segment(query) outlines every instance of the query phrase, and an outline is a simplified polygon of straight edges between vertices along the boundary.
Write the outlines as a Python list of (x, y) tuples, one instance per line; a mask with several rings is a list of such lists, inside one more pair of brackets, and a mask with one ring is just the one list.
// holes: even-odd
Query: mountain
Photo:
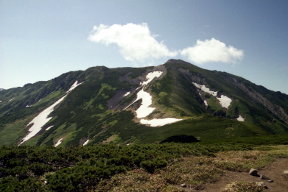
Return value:
[(75, 146), (98, 143), (147, 143), (160, 142), (174, 135), (192, 135), (201, 141), (213, 142), (215, 140), (249, 136), (283, 134), (288, 132), (288, 96), (280, 92), (274, 92), (250, 82), (240, 77), (223, 72), (205, 70), (181, 60), (169, 60), (163, 65), (140, 68), (109, 68), (102, 66), (93, 67), (83, 71), (68, 72), (58, 77), (48, 81), (43, 81), (21, 87), (4, 90), (0, 91), (0, 145), (34, 145)]

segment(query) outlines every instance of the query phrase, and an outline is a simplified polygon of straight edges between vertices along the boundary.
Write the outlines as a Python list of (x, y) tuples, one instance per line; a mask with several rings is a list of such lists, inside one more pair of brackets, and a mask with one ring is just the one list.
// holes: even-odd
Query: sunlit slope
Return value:
[[(242, 78), (226, 73), (206, 70), (180, 60), (169, 60), (165, 64), (154, 67), (136, 68), (117, 68), (111, 69), (101, 66), (90, 68), (85, 71), (69, 72), (49, 81), (26, 85), (22, 87), (0, 91), (0, 145), (37, 145), (70, 146), (89, 145), (95, 143), (143, 143), (159, 142), (170, 136), (182, 134), (193, 135), (204, 141), (227, 138), (287, 133), (288, 127), (288, 96), (279, 92), (273, 92), (261, 86), (256, 85)], [(35, 121), (38, 126), (35, 133)], [(37, 120), (45, 119), (40, 124)], [(43, 115), (45, 110), (50, 112)], [(42, 114), (43, 118), (38, 117)]]

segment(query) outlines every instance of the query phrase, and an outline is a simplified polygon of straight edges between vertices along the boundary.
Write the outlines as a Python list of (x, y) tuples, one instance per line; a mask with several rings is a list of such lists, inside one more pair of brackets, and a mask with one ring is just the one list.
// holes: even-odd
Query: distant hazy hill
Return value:
[(0, 145), (38, 145), (71, 146), (98, 143), (141, 143), (160, 142), (173, 135), (192, 135), (203, 141), (246, 136), (288, 133), (288, 96), (279, 92), (274, 92), (250, 82), (242, 78), (223, 72), (205, 70), (180, 60), (170, 60), (164, 64), (155, 67), (135, 68), (115, 68), (111, 69), (101, 66), (90, 68), (84, 71), (69, 72), (49, 81), (28, 84), (23, 87), (4, 90), (0, 91)]

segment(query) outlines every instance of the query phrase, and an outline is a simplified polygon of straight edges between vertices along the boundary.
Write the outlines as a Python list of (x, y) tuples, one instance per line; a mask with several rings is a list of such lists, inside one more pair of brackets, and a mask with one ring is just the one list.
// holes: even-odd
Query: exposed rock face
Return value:
[(119, 106), (126, 92), (127, 94), (127, 91), (123, 90), (118, 90), (116, 94), (110, 99), (108, 100), (107, 105), (109, 109), (118, 109), (120, 108), (121, 110), (121, 107)]
[[(223, 73), (223, 77), (224, 76), (226, 81), (230, 83), (233, 87), (237, 88), (247, 95), (252, 101), (261, 105), (288, 125), (288, 116), (284, 109), (281, 106), (274, 104), (262, 94), (253, 89), (253, 86), (248, 87), (241, 81), (243, 80), (238, 80), (241, 78), (236, 78), (236, 76), (232, 76), (226, 73)], [(207, 85), (208, 84), (206, 78), (201, 75), (202, 74), (192, 72), (187, 69), (181, 68), (177, 70), (182, 73), (185, 78), (190, 80), (199, 84)], [(211, 89), (213, 90), (211, 91), (217, 91), (215, 90)], [(220, 92), (217, 93), (220, 94)]]
[[(256, 103), (260, 104), (261, 105), (265, 108), (267, 109), (273, 114), (279, 118), (288, 125), (288, 116), (284, 109), (281, 106), (274, 104), (262, 94), (253, 89), (253, 87), (248, 87), (240, 80), (234, 76), (228, 75), (227, 73), (223, 73), (226, 81), (230, 83), (233, 87), (237, 88), (242, 91)], [(189, 70), (182, 68), (177, 69), (188, 79), (192, 81), (197, 83), (206, 85), (208, 84), (206, 79), (201, 74), (195, 73), (191, 73)], [(214, 90), (212, 89), (212, 91), (216, 91)], [(217, 93), (220, 94), (220, 92)]]
[(253, 176), (258, 177), (263, 180), (267, 180), (269, 182), (273, 182), (273, 180), (272, 180), (268, 177), (261, 174), (258, 174), (258, 170), (257, 169), (251, 168), (249, 172), (249, 175)]
[(252, 99), (256, 102), (260, 104), (266, 108), (275, 115), (277, 116), (283, 121), (288, 124), (288, 116), (285, 112), (283, 108), (270, 102), (269, 100), (259, 93), (254, 90), (247, 88), (243, 83), (239, 82), (238, 83), (236, 79), (234, 79), (233, 83), (244, 92)]
[(184, 77), (190, 81), (195, 82), (199, 84), (207, 84), (207, 82), (206, 82), (204, 77), (197, 73), (190, 73), (192, 72), (187, 69), (181, 68), (179, 68), (178, 71), (182, 73)]

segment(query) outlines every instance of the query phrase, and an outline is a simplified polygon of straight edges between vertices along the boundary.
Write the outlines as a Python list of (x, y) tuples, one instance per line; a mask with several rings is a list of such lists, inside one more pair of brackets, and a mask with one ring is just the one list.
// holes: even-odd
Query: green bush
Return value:
[[(234, 141), (229, 143), (207, 143), (179, 144), (175, 143), (157, 144), (148, 144), (124, 146), (116, 145), (99, 145), (80, 147), (55, 148), (51, 147), (36, 147), (20, 146), (22, 147), (4, 146), (0, 147), (0, 191), (81, 191), (86, 191), (93, 190), (101, 180), (110, 178), (116, 174), (134, 169), (141, 168), (145, 169), (148, 173), (153, 173), (159, 169), (163, 168), (178, 158), (188, 156), (214, 156), (218, 151), (241, 150), (248, 150), (252, 149), (254, 145), (242, 143), (237, 143)], [(231, 164), (219, 164), (218, 166), (234, 170), (238, 168)], [(271, 139), (273, 143), (282, 141), (286, 142), (284, 135), (283, 138), (277, 141), (276, 137)], [(270, 141), (266, 138), (260, 138), (260, 143)]]
[(154, 160), (150, 160), (142, 161), (140, 165), (140, 166), (146, 170), (146, 171), (150, 173), (154, 173), (155, 171), (156, 170), (167, 166), (167, 164), (168, 164), (166, 160), (162, 159), (152, 159)]

